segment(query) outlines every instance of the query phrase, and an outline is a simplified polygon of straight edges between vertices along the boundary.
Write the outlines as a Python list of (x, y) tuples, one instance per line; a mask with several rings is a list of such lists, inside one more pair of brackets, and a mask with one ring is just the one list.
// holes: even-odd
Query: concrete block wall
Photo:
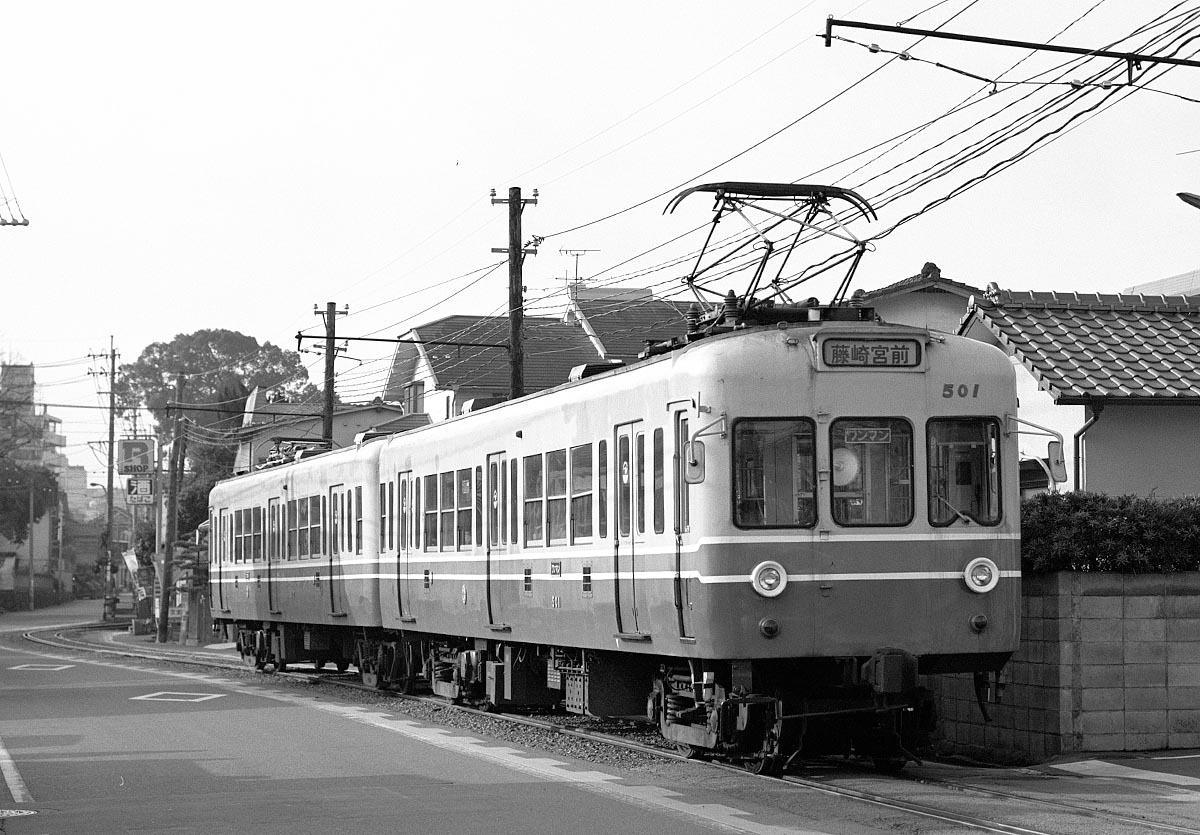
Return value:
[(925, 677), (924, 683), (934, 691), (942, 721), (937, 741), (940, 751), (1005, 762), (1038, 762), (1061, 754), (1106, 751), (1141, 751), (1200, 747), (1200, 572), (1145, 575), (1066, 572), (1024, 579), (1021, 647), (987, 693), (990, 722), (982, 721), (971, 675)]

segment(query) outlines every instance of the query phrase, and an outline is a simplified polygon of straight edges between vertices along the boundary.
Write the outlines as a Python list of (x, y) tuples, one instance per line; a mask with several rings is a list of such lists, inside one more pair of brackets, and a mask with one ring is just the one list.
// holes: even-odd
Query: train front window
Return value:
[(960, 521), (988, 525), (998, 524), (1001, 517), (999, 460), (1000, 428), (997, 420), (985, 418), (930, 419), (928, 426), (929, 508), (930, 523), (936, 526), (948, 526)]
[(912, 428), (906, 420), (889, 418), (836, 419), (831, 426), (831, 458), (832, 512), (835, 523), (846, 526), (895, 526), (908, 524), (912, 520), (914, 504), (913, 483), (913, 447)]
[(814, 425), (811, 421), (798, 419), (738, 420), (734, 430), (734, 523), (740, 527), (810, 527), (816, 522), (815, 482)]

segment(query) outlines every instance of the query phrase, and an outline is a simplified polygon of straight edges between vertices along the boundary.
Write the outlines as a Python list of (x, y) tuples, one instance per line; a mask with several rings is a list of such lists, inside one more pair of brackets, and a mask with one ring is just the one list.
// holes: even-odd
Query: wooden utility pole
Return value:
[(33, 474), (30, 473), (28, 504), (28, 529), (27, 540), (29, 552), (29, 611), (35, 611), (36, 596), (34, 548), (34, 515), (35, 511), (34, 500), (34, 483)]
[(522, 339), (523, 315), (523, 259), (525, 254), (536, 254), (536, 248), (524, 249), (522, 245), (522, 233), (521, 218), (525, 203), (536, 205), (538, 193), (535, 188), (532, 199), (522, 200), (520, 187), (510, 187), (507, 200), (498, 198), (492, 190), (492, 204), (507, 203), (509, 208), (509, 231), (507, 248), (492, 248), (493, 252), (508, 254), (509, 277), (509, 297), (510, 399), (516, 399), (524, 395), (523, 367), (524, 355)]
[[(160, 578), (160, 594), (158, 610), (156, 639), (158, 643), (166, 643), (168, 639), (168, 620), (173, 581), (173, 561), (175, 542), (178, 536), (177, 525), (178, 497), (185, 458), (185, 440), (183, 432), (183, 408), (176, 408), (171, 455), (165, 541), (163, 551), (163, 560)], [(177, 376), (175, 402), (182, 405), (185, 377), (181, 374)]]
[(114, 596), (116, 592), (113, 571), (113, 532), (115, 432), (115, 393), (116, 353), (112, 335), (110, 334), (109, 407), (106, 503), (105, 568), (104, 596)]
[(335, 382), (336, 334), (336, 319), (338, 315), (345, 315), (346, 311), (337, 311), (335, 302), (328, 302), (324, 313), (314, 305), (314, 315), (323, 316), (326, 330), (325, 343), (325, 362), (324, 399), (322, 431), (323, 438), (333, 449), (333, 427)]

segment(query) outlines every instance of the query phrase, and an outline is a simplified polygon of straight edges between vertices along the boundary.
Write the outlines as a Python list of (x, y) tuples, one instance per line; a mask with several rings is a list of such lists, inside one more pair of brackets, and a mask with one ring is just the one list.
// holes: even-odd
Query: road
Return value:
[[(177, 665), (45, 649), (13, 640), (23, 630), (97, 619), (99, 602), (86, 601), (36, 613), (7, 613), (0, 618), (0, 832), (13, 833), (395, 833), (662, 833), (740, 832), (758, 835), (876, 835), (894, 832), (964, 834), (968, 826), (912, 818), (901, 812), (687, 762), (635, 767), (600, 765), (389, 712), (321, 686), (281, 686), (273, 677), (199, 672)], [(1077, 832), (1062, 808), (1025, 807), (1005, 797), (990, 798), (960, 787), (976, 784), (1060, 804), (1161, 817), (1192, 830), (1200, 824), (1200, 761), (1194, 752), (1165, 752), (1135, 757), (1115, 755), (1052, 763), (1035, 769), (970, 769), (935, 764), (913, 769), (923, 780), (900, 788), (911, 800), (1053, 832)], [(880, 782), (868, 775), (835, 778), (846, 787), (874, 791)], [(1105, 818), (1092, 820), (1094, 833), (1128, 831)]]
[[(240, 678), (189, 672), (163, 665), (25, 648), (8, 639), (0, 642), (0, 814), (36, 811), (36, 815), (4, 819), (8, 833), (287, 833), (530, 833), (654, 832), (669, 835), (703, 832), (812, 833), (793, 816), (771, 809), (750, 810), (727, 804), (709, 788), (661, 789), (651, 774), (635, 780), (579, 761), (498, 743), (341, 701), (326, 692), (286, 691)], [(17, 628), (8, 614), (0, 630)]]

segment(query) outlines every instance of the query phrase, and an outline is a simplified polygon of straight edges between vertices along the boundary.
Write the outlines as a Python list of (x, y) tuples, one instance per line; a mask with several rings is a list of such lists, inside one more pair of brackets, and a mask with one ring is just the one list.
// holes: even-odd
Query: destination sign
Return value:
[(823, 341), (822, 354), (825, 365), (833, 367), (915, 367), (921, 363), (921, 343), (915, 339), (884, 339), (830, 338)]

